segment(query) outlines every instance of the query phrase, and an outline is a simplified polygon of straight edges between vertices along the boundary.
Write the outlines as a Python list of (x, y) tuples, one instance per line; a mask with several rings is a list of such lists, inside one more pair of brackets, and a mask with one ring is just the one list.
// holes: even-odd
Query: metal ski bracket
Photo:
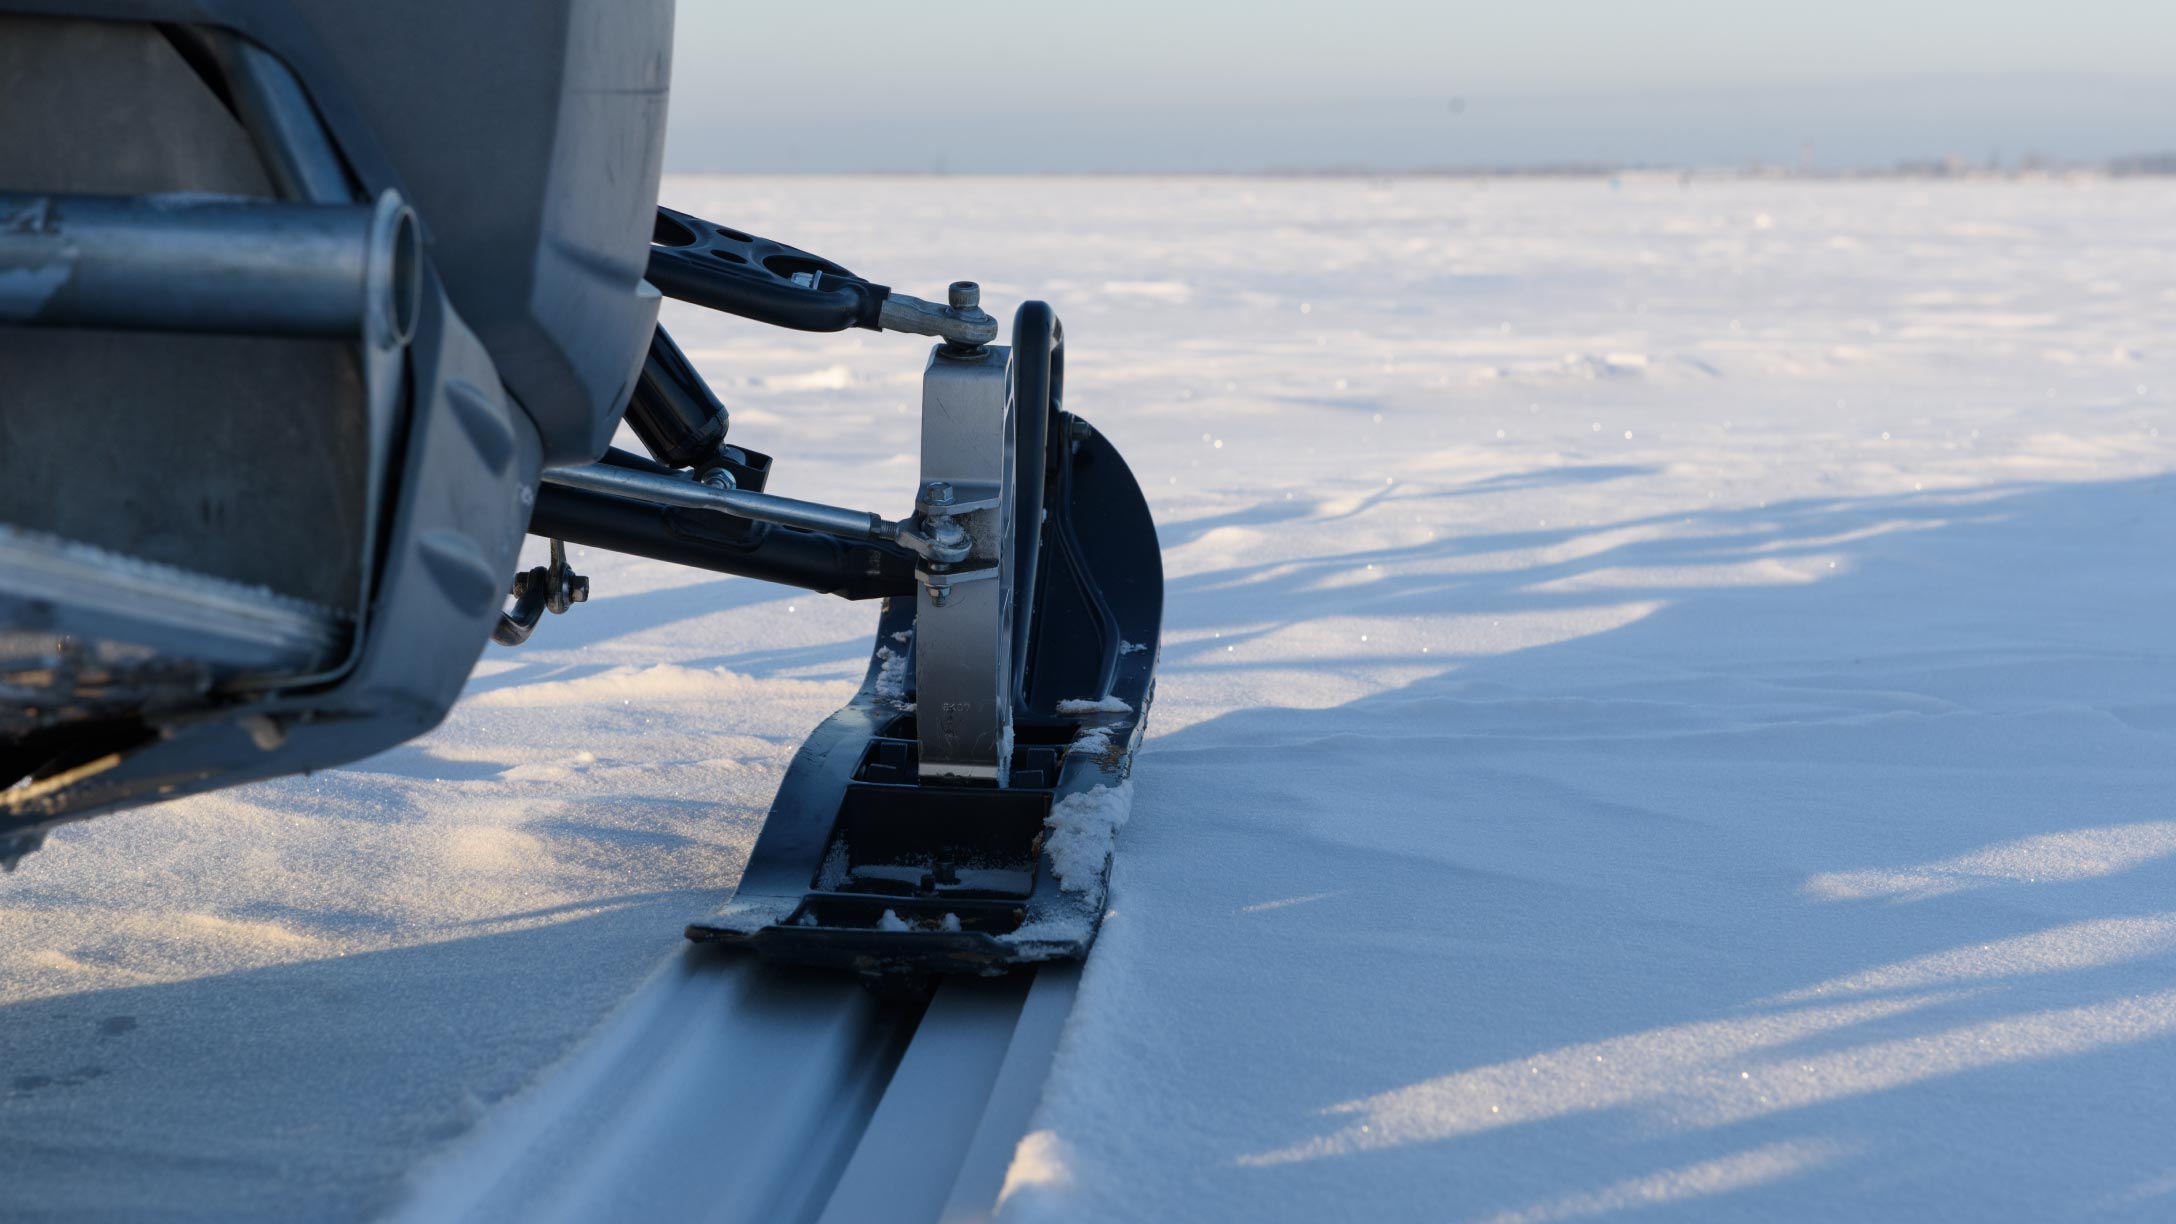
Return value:
[(916, 536), (947, 547), (922, 554), (916, 573), (915, 666), (919, 736), (919, 777), (924, 781), (1005, 786), (1012, 749), (1013, 583), (1009, 556), (1013, 537), (1014, 433), (1008, 389), (1008, 347), (935, 345), (925, 368)]

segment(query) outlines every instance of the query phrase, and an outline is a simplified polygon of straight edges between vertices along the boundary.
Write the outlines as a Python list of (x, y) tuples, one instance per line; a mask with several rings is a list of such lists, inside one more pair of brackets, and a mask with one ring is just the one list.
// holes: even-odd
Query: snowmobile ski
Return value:
[(791, 763), (733, 899), (721, 913), (687, 926), (689, 939), (747, 946), (769, 962), (857, 971), (868, 976), (979, 973), (1086, 955), (1104, 912), (1113, 841), (1130, 799), (1129, 773), (1152, 697), (1160, 642), (1162, 579), (1158, 539), (1140, 487), (1114, 446), (1086, 421), (1062, 410), (1063, 332), (1048, 305), (1030, 301), (1015, 315), (1013, 347), (938, 345), (925, 380), (921, 498), (909, 537), (922, 542), (916, 592), (886, 599), (871, 662), (857, 696), (816, 730)]

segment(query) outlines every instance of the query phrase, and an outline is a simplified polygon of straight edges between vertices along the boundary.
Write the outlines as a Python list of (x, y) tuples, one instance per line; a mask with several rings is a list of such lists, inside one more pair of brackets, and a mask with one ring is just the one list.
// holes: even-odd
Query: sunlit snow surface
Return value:
[[(1067, 404), (1108, 432), (1140, 475), (1162, 527), (1169, 595), (1160, 680), (1100, 942), (1005, 1207), (1018, 1220), (1780, 1218), (2167, 1218), (2176, 1205), (2176, 437), (2176, 185), (2000, 183), (672, 179), (666, 202), (809, 248), (912, 293), (975, 276), (993, 307), (1046, 296), (1068, 325)], [(566, 1051), (725, 896), (794, 744), (860, 680), (874, 608), (574, 549), (596, 595), (517, 650), (492, 649), (438, 733), (353, 768), (184, 801), (71, 829), (0, 885), (0, 1168), (8, 1206), (78, 1214), (189, 1209), (220, 1218), (356, 1218), (393, 1201), (405, 1172)], [(777, 492), (904, 512), (914, 476), (919, 341), (774, 332), (669, 304), (666, 322), (734, 411), (734, 439), (778, 455)]]

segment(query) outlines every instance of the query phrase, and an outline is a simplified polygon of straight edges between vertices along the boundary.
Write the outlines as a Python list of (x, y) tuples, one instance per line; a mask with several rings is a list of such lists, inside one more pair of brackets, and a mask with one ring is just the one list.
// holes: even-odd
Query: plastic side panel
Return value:
[(363, 650), (347, 677), (329, 688), (277, 697), (261, 704), (195, 715), (161, 727), (162, 733), (74, 783), (0, 812), (0, 853), (26, 833), (130, 805), (356, 760), (421, 734), (439, 722), (457, 698), (500, 610), (533, 504), (540, 453), (532, 426), (505, 396), (483, 346), (448, 308), (435, 280), (429, 288), (410, 358), (414, 401), (402, 470), (393, 492), (397, 507), (384, 547)]
[(205, 192), (257, 196), (273, 195), (245, 131), (154, 26), (74, 20), (0, 15), (0, 81), (7, 91), (0, 102), (0, 190), (29, 193), (60, 192), (125, 195), (165, 192)]
[[(569, 12), (566, 81), (559, 98), (559, 123), (544, 205), (543, 234), (528, 311), (565, 346), (594, 408), (579, 456), (563, 449), (573, 438), (554, 439), (553, 458), (594, 458), (607, 449), (647, 352), (659, 305), (658, 293), (644, 281), (661, 175), (670, 61), (672, 4), (609, 0), (577, 0)], [(527, 404), (529, 390), (516, 384), (516, 396)]]
[(604, 449), (655, 325), (657, 298), (642, 285), (660, 173), (671, 38), (671, 0), (558, 0), (512, 6), (445, 3), (441, 0), (304, 0), (298, 5), (340, 64), (358, 108), (417, 209), (453, 303), (488, 348), (513, 394), (535, 420), (549, 463), (591, 458)]
[(296, 72), (369, 195), (396, 186), (417, 209), (435, 266), (455, 307), (489, 351), (513, 396), (532, 418), (549, 463), (593, 458), (604, 450), (650, 341), (658, 300), (643, 282), (661, 167), (672, 30), (673, 0), (526, 0), (521, 4), (412, 0), (0, 0), (0, 10), (217, 25), (235, 30), (269, 48)]
[(331, 696), (341, 705), (373, 709), (405, 706), (426, 712), (425, 728), (436, 723), (457, 697), (501, 610), (530, 516), (539, 462), (536, 439), (502, 390), (489, 356), (461, 322), (432, 295), (411, 356), (416, 403), (409, 442), (409, 459), (361, 658), (346, 682)]

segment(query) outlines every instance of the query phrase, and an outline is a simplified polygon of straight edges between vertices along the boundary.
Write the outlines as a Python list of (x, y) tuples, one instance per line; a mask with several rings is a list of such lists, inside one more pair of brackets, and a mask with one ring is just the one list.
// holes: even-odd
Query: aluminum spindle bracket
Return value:
[(1015, 429), (1008, 387), (1009, 348), (999, 346), (965, 347), (941, 343), (933, 348), (924, 372), (919, 494), (916, 507), (921, 536), (935, 540), (965, 536), (966, 557), (951, 562), (925, 557), (917, 569), (918, 590), (915, 623), (915, 673), (920, 779), (925, 782), (1006, 784), (1013, 743), (1013, 566), (1015, 478)]

